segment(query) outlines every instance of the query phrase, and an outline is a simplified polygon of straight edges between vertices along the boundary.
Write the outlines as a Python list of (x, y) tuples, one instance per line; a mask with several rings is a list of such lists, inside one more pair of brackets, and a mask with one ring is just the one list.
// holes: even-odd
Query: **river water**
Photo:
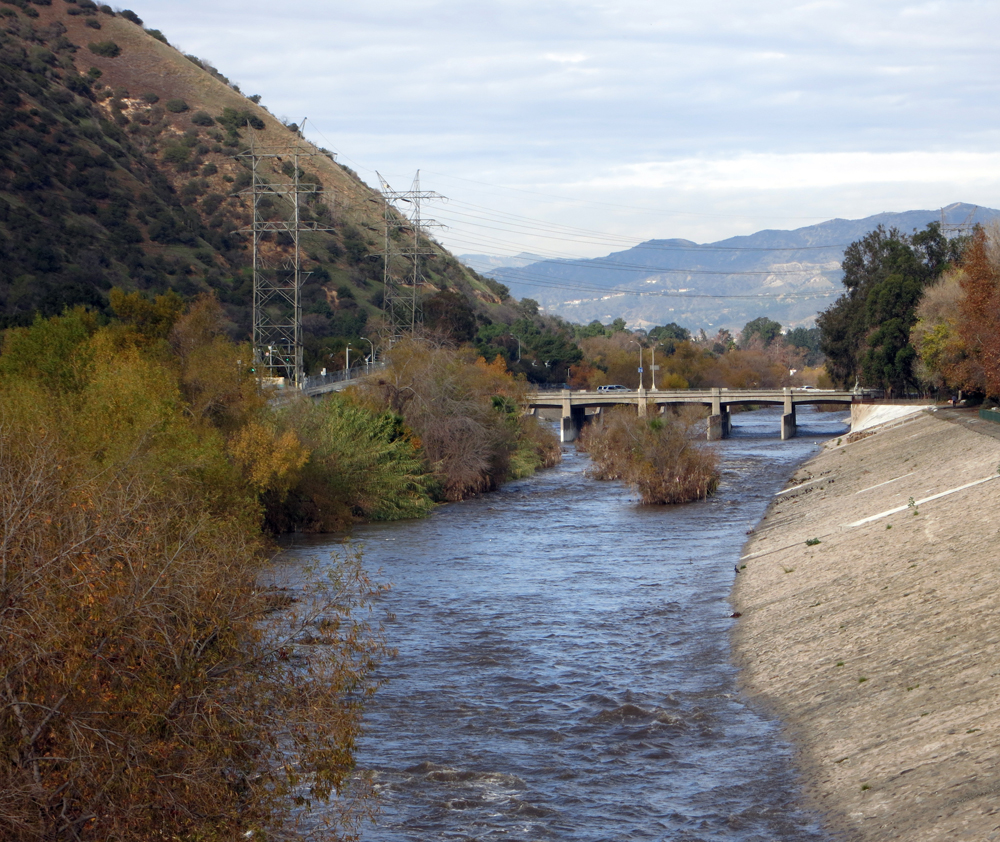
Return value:
[[(710, 501), (672, 507), (642, 507), (622, 485), (589, 479), (587, 458), (565, 445), (562, 465), (489, 495), (441, 508), (428, 519), (356, 528), (351, 541), (363, 545), (366, 566), (393, 585), (383, 604), (395, 616), (388, 629), (399, 656), (383, 666), (388, 682), (366, 716), (366, 731), (358, 753), (359, 766), (375, 771), (382, 807), (379, 823), (362, 831), (366, 841), (493, 840), (732, 840), (760, 842), (826, 840), (817, 817), (801, 809), (791, 750), (782, 740), (778, 725), (740, 695), (729, 653), (730, 607), (727, 601), (746, 531), (761, 518), (770, 499), (820, 440), (846, 432), (845, 415), (798, 409), (799, 437), (782, 443), (778, 437), (780, 409), (735, 415), (733, 436), (720, 444), (724, 480)], [(297, 540), (284, 555), (287, 564), (337, 548), (327, 537)]]

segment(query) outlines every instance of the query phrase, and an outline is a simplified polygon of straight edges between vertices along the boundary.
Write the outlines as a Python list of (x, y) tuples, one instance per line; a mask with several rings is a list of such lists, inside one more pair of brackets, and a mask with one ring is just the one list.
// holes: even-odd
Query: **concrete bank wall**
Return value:
[(1000, 840), (1000, 475), (1000, 440), (922, 412), (909, 419), (833, 441), (800, 470), (747, 542), (732, 596), (734, 611), (742, 612), (733, 632), (734, 653), (745, 689), (782, 720), (799, 756), (809, 799), (827, 818), (835, 837), (850, 840)]

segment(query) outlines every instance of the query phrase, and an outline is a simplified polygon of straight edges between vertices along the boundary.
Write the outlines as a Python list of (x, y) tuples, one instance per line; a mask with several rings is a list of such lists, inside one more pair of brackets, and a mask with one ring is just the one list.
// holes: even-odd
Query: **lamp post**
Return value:
[(517, 362), (521, 362), (521, 341), (519, 337), (511, 333), (506, 334), (509, 335), (517, 341), (518, 345), (518, 351)]
[(639, 390), (643, 391), (643, 375), (642, 356), (643, 346), (636, 340), (630, 340), (631, 344), (636, 344), (639, 348), (639, 364), (638, 368), (639, 380)]
[(374, 346), (371, 340), (366, 337), (360, 337), (368, 342), (371, 347), (371, 355), (368, 359), (366, 366), (366, 373), (370, 373), (370, 368), (371, 364), (375, 361), (375, 357)]
[(351, 345), (349, 342), (346, 347), (346, 352), (345, 375), (345, 379), (349, 379), (350, 365), (350, 355)]
[(655, 343), (650, 347), (651, 355), (651, 377), (652, 383), (651, 390), (656, 391), (657, 389), (655, 379), (658, 368), (655, 363), (655, 347), (662, 347), (664, 343)]

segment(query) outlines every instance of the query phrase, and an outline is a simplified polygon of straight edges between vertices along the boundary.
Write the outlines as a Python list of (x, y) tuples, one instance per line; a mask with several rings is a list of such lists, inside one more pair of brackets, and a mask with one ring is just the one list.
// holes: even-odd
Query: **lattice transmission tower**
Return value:
[[(247, 162), (252, 179), (250, 187), (241, 193), (252, 197), (252, 221), (250, 227), (241, 230), (252, 234), (253, 254), (253, 278), (252, 337), (255, 367), (264, 377), (285, 378), (300, 389), (304, 378), (303, 358), (301, 286), (311, 273), (302, 270), (300, 236), (304, 232), (333, 231), (332, 226), (304, 216), (304, 199), (320, 195), (320, 185), (301, 180), (305, 174), (299, 163), (324, 154), (304, 144), (294, 144), (277, 147), (258, 146), (254, 132), (250, 128), (250, 147), (237, 156)], [(278, 241), (277, 248), (272, 240), (283, 235), (290, 239), (292, 243)], [(273, 197), (280, 199), (277, 207)], [(286, 249), (290, 245), (291, 257)]]
[[(425, 229), (439, 224), (431, 220), (422, 219), (420, 203), (424, 200), (444, 199), (439, 193), (420, 190), (420, 174), (418, 170), (409, 190), (396, 192), (378, 172), (384, 208), (384, 300), (383, 307), (388, 335), (385, 339), (390, 346), (407, 331), (411, 332), (422, 322), (418, 290), (425, 282), (420, 263), (421, 256), (435, 255), (437, 251), (421, 247), (421, 238), (426, 239)], [(410, 230), (412, 237), (403, 248), (396, 245), (392, 235), (396, 229)], [(406, 275), (394, 272), (393, 257), (411, 260), (411, 271)]]
[(946, 212), (948, 208), (941, 208), (941, 216), (940, 229), (942, 234), (949, 238), (960, 236), (971, 236), (974, 232), (976, 223), (973, 221), (978, 209), (977, 205), (966, 217), (962, 222), (946, 222)]

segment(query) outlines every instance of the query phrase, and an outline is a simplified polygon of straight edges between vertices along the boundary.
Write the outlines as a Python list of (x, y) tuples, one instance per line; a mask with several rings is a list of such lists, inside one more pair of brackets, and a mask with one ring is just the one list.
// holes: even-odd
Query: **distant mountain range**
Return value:
[[(835, 219), (790, 231), (768, 230), (703, 245), (681, 239), (655, 239), (600, 259), (523, 261), (532, 255), (504, 259), (481, 255), (459, 256), (468, 265), (509, 287), (514, 297), (536, 299), (545, 311), (582, 324), (597, 319), (605, 324), (621, 316), (632, 329), (674, 322), (690, 329), (704, 328), (710, 334), (719, 328), (738, 329), (757, 316), (767, 316), (787, 327), (812, 326), (817, 313), (831, 304), (841, 292), (841, 262), (845, 248), (880, 225), (909, 234), (943, 218), (948, 236), (958, 234), (960, 226), (1000, 219), (1000, 211), (957, 202), (941, 210), (916, 210), (898, 213), (883, 213), (858, 220)], [(490, 260), (508, 263), (488, 268)]]
[(485, 275), (497, 269), (514, 267), (521, 268), (533, 263), (545, 261), (544, 256), (523, 252), (512, 257), (480, 254), (465, 254), (456, 256), (465, 265), (479, 273)]

